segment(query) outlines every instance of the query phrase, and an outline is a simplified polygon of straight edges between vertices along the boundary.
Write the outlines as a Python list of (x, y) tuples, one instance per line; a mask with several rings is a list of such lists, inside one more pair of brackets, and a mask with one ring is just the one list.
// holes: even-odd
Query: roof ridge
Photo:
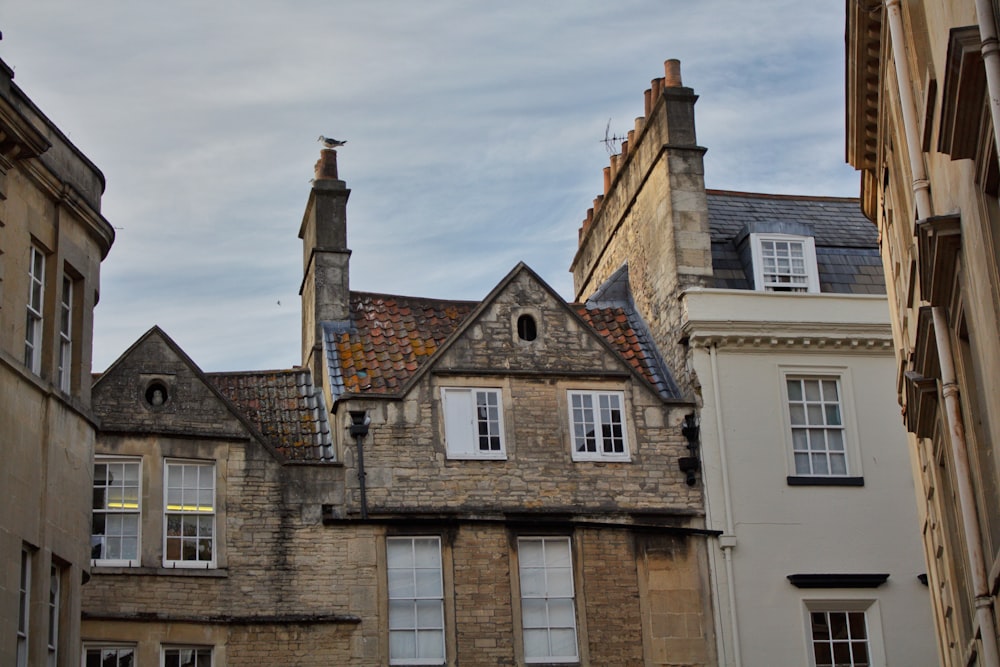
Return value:
[(352, 290), (349, 293), (351, 297), (359, 296), (357, 297), (365, 296), (379, 298), (403, 299), (452, 304), (470, 304), (475, 305), (481, 303), (483, 300), (467, 299), (453, 299), (393, 294)]
[(859, 203), (860, 199), (856, 197), (840, 197), (834, 196), (812, 195), (779, 194), (750, 192), (730, 190), (711, 189), (706, 188), (706, 194), (724, 196), (734, 196), (791, 201), (825, 201), (849, 203)]

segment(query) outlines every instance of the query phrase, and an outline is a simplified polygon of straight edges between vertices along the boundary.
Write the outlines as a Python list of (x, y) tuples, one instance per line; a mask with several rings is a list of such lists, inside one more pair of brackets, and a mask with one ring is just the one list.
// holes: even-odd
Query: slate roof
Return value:
[(858, 199), (849, 198), (814, 197), (707, 190), (709, 220), (711, 235), (715, 288), (753, 289), (752, 268), (746, 248), (738, 244), (750, 223), (796, 226), (804, 225), (812, 231), (815, 242), (821, 292), (885, 294), (883, 271), (877, 243), (877, 229), (861, 212)]
[[(441, 300), (392, 295), (352, 292), (350, 303), (352, 322), (323, 322), (325, 345), (334, 401), (344, 393), (379, 395), (391, 395), (401, 390), (415, 373), (459, 327), (466, 316), (478, 306), (478, 302)], [(621, 307), (592, 308), (587, 305), (571, 304), (572, 308), (604, 338), (621, 357), (664, 395), (677, 398), (672, 381), (666, 381), (656, 364), (649, 338), (633, 325), (625, 309)]]
[(226, 398), (230, 400), (267, 440), (269, 444), (289, 460), (329, 462), (335, 459), (323, 393), (312, 384), (310, 371), (300, 368), (286, 370), (205, 373), (206, 377)]

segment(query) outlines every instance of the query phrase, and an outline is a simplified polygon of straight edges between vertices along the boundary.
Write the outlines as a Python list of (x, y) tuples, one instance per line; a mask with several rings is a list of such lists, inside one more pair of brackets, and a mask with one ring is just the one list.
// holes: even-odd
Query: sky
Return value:
[(860, 177), (844, 161), (844, 4), (827, 0), (479, 0), (244, 0), (141, 2), (122, 0), (8, 0), (0, 12), (0, 57), (15, 70), (15, 82), (101, 170), (107, 181), (101, 212), (116, 229), (116, 241), (102, 266), (100, 302), (95, 312), (94, 371), (103, 371), (151, 326), (160, 325), (204, 371), (289, 368), (300, 363), (301, 242), (297, 237), (323, 135), (349, 141), (338, 153), (339, 174), (351, 190), (347, 211), (352, 290), (449, 299), (481, 300), (520, 261), (524, 261), (565, 298), (574, 298), (570, 267), (581, 221), (603, 187), (602, 169), (609, 163), (605, 134), (624, 135), (643, 112), (643, 92), (663, 71), (663, 60), (680, 58), (684, 84), (697, 92), (696, 123), (709, 188), (771, 193), (857, 197)]

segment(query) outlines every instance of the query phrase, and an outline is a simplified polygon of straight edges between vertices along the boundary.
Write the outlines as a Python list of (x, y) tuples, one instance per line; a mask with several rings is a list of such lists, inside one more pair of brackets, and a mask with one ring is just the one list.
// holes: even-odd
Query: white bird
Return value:
[(331, 138), (328, 138), (320, 134), (317, 141), (322, 142), (326, 148), (334, 148), (345, 145), (348, 142), (345, 140), (343, 141)]

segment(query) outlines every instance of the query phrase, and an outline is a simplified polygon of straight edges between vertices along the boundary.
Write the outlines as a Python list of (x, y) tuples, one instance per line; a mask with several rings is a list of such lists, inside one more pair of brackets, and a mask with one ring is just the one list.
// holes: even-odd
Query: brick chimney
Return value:
[(302, 304), (302, 365), (312, 371), (314, 383), (319, 384), (324, 377), (322, 322), (345, 322), (349, 320), (349, 265), (350, 251), (347, 247), (346, 218), (346, 206), (350, 191), (338, 176), (336, 150), (323, 149), (315, 166), (315, 175), (298, 236), (303, 242), (303, 278), (300, 289)]

